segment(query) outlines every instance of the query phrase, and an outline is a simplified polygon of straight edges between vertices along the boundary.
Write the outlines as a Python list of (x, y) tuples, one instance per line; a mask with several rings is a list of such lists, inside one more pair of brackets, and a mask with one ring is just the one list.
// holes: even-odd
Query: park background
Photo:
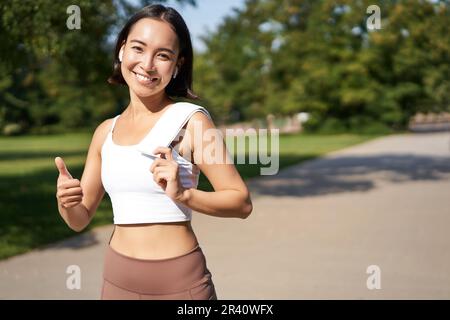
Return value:
[[(146, 4), (157, 2), (174, 6), (184, 17), (193, 34), (195, 52), (194, 67), (194, 90), (202, 99), (193, 102), (207, 107), (218, 127), (280, 128), (280, 170), (292, 168), (335, 151), (384, 138), (414, 135), (431, 139), (427, 146), (437, 141), (447, 141), (441, 133), (418, 134), (421, 123), (428, 124), (423, 131), (448, 131), (450, 120), (450, 1), (354, 1), (260, 0), (234, 1), (226, 8), (221, 1), (124, 1), (55, 1), (37, 0), (33, 1), (5, 1), (0, 4), (0, 191), (0, 258), (6, 261), (32, 250), (36, 252), (74, 235), (59, 216), (55, 199), (57, 171), (53, 160), (55, 156), (62, 156), (73, 176), (80, 178), (92, 134), (99, 123), (120, 113), (127, 104), (127, 88), (108, 85), (106, 81), (112, 70), (114, 37), (129, 15)], [(85, 236), (98, 227), (111, 225), (112, 215), (109, 199), (106, 194), (91, 224), (84, 232)], [(261, 164), (236, 165), (245, 180), (255, 188), (255, 194), (264, 192), (258, 185)], [(68, 30), (66, 7), (74, 4), (81, 8), (81, 29)], [(418, 163), (414, 170), (436, 170), (445, 176), (450, 172), (444, 160)], [(380, 8), (381, 28), (369, 31), (367, 7), (374, 4)], [(437, 297), (450, 297), (449, 271), (429, 276), (442, 282)], [(320, 194), (312, 183), (311, 189), (300, 187), (290, 195), (299, 198)], [(282, 191), (274, 189), (272, 195), (278, 207), (290, 207)], [(265, 291), (264, 297), (299, 298), (295, 291), (281, 293)], [(206, 28), (198, 21), (210, 15), (220, 20), (214, 27)], [(422, 292), (404, 289), (403, 296), (423, 297)], [(202, 175), (199, 188), (211, 191), (211, 186)], [(10, 297), (34, 298), (40, 295), (23, 292)], [(9, 273), (5, 263), (0, 268), (5, 279)], [(5, 287), (0, 286), (1, 297), (8, 298)], [(419, 180), (424, 177), (415, 173), (410, 180)], [(308, 114), (307, 121), (301, 121), (303, 115)], [(257, 151), (248, 149), (240, 152), (250, 153)], [(294, 205), (292, 214), (299, 215)]]

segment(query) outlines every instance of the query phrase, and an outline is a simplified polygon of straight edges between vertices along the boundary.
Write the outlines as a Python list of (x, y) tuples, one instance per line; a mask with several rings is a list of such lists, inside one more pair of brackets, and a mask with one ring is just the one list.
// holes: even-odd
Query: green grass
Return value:
[[(90, 133), (74, 133), (60, 135), (44, 136), (0, 137), (0, 216), (1, 220), (0, 229), (0, 260), (75, 235), (73, 231), (68, 228), (58, 213), (55, 196), (56, 190), (56, 181), (58, 174), (54, 164), (54, 159), (57, 155), (63, 157), (72, 175), (80, 179), (83, 171), (84, 163), (91, 137)], [(360, 135), (352, 134), (330, 135), (315, 135), (301, 134), (280, 136), (279, 152), (280, 156), (280, 169), (321, 155), (331, 151), (366, 141), (378, 135)], [(85, 231), (97, 226), (112, 223), (112, 215), (109, 197), (105, 195), (91, 223)], [(260, 175), (260, 164), (237, 164), (236, 166), (244, 179)], [(211, 191), (212, 187), (202, 173), (199, 183), (199, 189)], [(247, 144), (246, 150), (240, 149), (247, 154), (256, 151)]]

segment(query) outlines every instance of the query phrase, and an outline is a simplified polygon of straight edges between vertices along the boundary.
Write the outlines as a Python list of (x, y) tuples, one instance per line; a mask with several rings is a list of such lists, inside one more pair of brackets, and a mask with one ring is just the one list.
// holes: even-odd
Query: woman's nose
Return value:
[(152, 56), (144, 56), (141, 65), (144, 70), (148, 72), (149, 71), (153, 71), (155, 67), (154, 61)]

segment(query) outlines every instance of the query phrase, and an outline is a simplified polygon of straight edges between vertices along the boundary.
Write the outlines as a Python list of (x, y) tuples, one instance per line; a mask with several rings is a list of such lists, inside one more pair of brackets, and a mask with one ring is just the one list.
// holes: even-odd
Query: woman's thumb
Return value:
[(67, 168), (62, 158), (60, 157), (56, 157), (55, 159), (55, 163), (60, 175), (61, 176), (70, 179), (72, 179), (72, 177)]

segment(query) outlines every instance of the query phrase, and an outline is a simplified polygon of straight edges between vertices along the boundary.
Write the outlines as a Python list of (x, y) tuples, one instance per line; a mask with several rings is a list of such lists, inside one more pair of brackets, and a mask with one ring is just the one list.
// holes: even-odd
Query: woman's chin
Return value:
[(155, 95), (156, 94), (162, 90), (159, 90), (159, 86), (154, 87), (150, 88), (145, 88), (147, 87), (142, 88), (141, 86), (134, 86), (132, 89), (132, 90), (136, 96), (143, 98)]

